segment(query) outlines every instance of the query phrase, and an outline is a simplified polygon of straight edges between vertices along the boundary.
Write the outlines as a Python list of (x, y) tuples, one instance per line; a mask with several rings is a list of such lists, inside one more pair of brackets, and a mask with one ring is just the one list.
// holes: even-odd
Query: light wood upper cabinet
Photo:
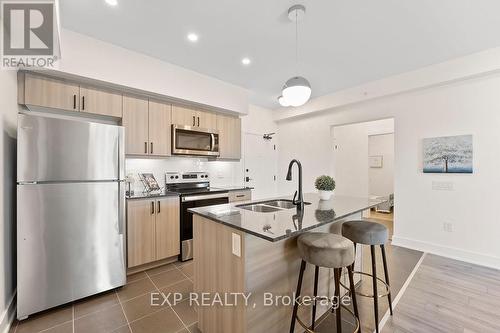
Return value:
[(217, 115), (214, 113), (207, 112), (203, 111), (197, 111), (196, 115), (197, 127), (198, 127), (206, 129), (215, 129), (217, 126)]
[(171, 105), (152, 101), (150, 99), (149, 104), (149, 154), (157, 156), (169, 156), (171, 153), (171, 144), (170, 146), (171, 138)]
[(123, 113), (122, 124), (125, 128), (126, 145), (125, 150), (126, 154), (139, 155), (148, 155), (149, 151), (149, 121), (148, 100), (127, 96), (123, 96)]
[(127, 248), (128, 268), (155, 261), (156, 256), (155, 237), (155, 212), (154, 201), (146, 200), (128, 200), (127, 205)]
[(93, 88), (80, 86), (80, 110), (84, 112), (102, 115), (117, 117), (121, 118), (122, 116), (123, 99), (121, 94), (109, 92)]
[(175, 256), (180, 253), (180, 205), (178, 196), (171, 196), (152, 199), (127, 200), (127, 246), (128, 266), (129, 268), (149, 263), (155, 261)]
[(180, 253), (180, 215), (179, 198), (175, 196), (159, 199), (156, 203), (157, 207), (156, 222), (156, 260), (159, 260), (177, 255)]
[(177, 125), (181, 125), (194, 127), (198, 127), (206, 129), (215, 129), (217, 122), (217, 117), (215, 113), (206, 112), (174, 105), (172, 108), (172, 123)]
[(24, 104), (52, 108), (74, 111), (79, 111), (79, 99), (80, 101), (79, 85), (46, 77), (35, 76), (30, 74), (21, 74), (19, 80), (19, 88), (18, 95), (19, 103)]
[(217, 115), (217, 128), (219, 132), (219, 142), (220, 158), (233, 159), (241, 159), (241, 119), (237, 117)]
[(189, 126), (196, 126), (196, 122), (197, 112), (196, 110), (183, 107), (174, 105), (172, 107), (172, 124), (178, 125)]

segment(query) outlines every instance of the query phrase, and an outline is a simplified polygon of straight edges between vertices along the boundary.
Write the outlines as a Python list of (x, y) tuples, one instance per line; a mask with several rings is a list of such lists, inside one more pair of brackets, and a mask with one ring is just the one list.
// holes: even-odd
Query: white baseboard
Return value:
[(496, 269), (500, 269), (500, 258), (479, 253), (467, 251), (458, 248), (448, 247), (437, 244), (401, 237), (393, 235), (392, 240), (392, 245), (399, 246), (433, 254), (470, 263), (492, 268)]
[(13, 322), (15, 317), (16, 311), (16, 292), (15, 290), (14, 294), (11, 299), (8, 306), (1, 315), (0, 318), (0, 333), (8, 333), (11, 325)]

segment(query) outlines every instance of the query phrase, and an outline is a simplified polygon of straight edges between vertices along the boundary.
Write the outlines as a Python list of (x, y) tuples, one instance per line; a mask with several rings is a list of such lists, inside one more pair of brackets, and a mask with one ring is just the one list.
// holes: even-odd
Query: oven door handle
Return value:
[(181, 198), (182, 203), (183, 202), (187, 202), (199, 200), (213, 199), (222, 198), (229, 198), (229, 194), (227, 193), (220, 193), (216, 194), (200, 195), (190, 196), (186, 196)]

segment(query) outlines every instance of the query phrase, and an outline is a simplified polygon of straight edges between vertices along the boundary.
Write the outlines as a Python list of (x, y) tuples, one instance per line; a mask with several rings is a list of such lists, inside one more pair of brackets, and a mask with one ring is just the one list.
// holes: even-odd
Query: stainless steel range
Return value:
[(168, 172), (165, 175), (166, 191), (178, 193), (180, 197), (180, 206), (181, 210), (180, 217), (180, 230), (181, 252), (178, 260), (185, 261), (193, 258), (193, 215), (187, 211), (190, 208), (209, 206), (214, 205), (229, 203), (229, 195), (227, 190), (214, 188), (210, 188), (210, 183), (209, 174), (205, 172), (190, 172), (186, 173)]

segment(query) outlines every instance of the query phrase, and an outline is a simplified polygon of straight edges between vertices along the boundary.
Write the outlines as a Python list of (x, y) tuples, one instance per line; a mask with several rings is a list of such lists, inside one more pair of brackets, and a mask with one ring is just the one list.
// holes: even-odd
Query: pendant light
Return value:
[[(295, 76), (287, 80), (282, 90), (282, 95), (277, 99), (282, 106), (292, 106), (296, 107), (305, 104), (310, 99), (311, 93), (311, 86), (307, 79), (300, 76)], [(295, 22), (296, 28), (296, 71), (298, 71), (298, 21), (303, 19), (305, 15), (305, 6), (301, 5), (294, 5), (288, 9), (288, 16), (290, 20)]]

